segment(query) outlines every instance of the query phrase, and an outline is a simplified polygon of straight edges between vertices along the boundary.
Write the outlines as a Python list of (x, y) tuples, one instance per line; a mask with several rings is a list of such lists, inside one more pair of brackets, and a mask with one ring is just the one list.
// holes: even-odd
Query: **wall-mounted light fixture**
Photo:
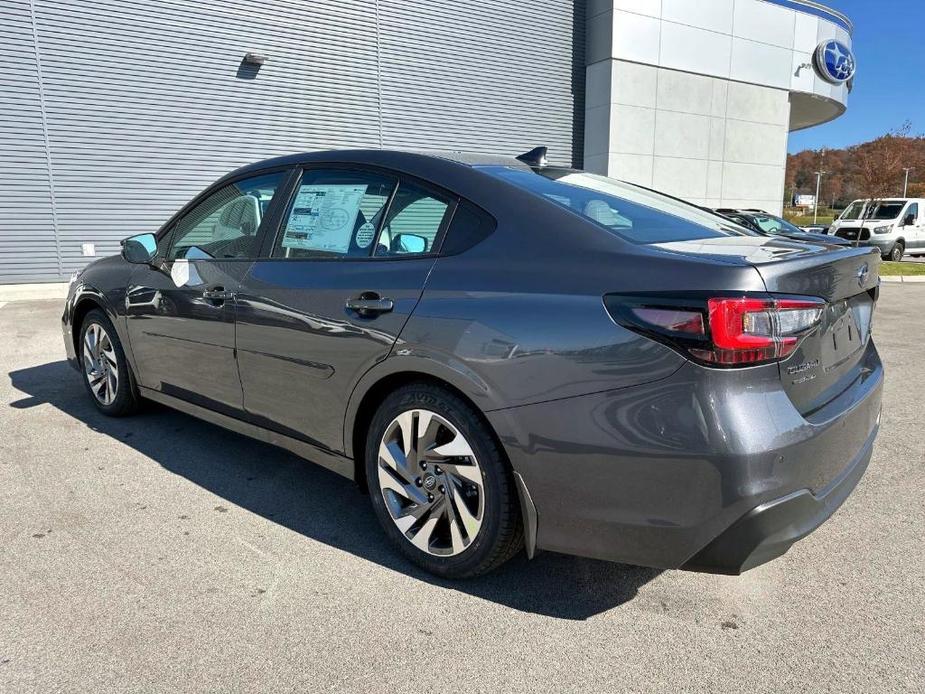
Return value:
[(257, 53), (249, 52), (244, 56), (243, 63), (251, 65), (260, 66), (264, 65), (267, 60), (267, 56)]

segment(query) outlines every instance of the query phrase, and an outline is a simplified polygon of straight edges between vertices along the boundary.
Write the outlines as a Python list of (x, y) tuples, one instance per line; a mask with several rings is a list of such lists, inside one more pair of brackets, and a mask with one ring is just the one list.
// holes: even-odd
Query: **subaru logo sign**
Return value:
[(854, 76), (856, 69), (856, 61), (851, 49), (841, 42), (836, 40), (828, 40), (819, 44), (814, 55), (814, 64), (819, 75), (829, 83), (839, 85), (845, 83)]

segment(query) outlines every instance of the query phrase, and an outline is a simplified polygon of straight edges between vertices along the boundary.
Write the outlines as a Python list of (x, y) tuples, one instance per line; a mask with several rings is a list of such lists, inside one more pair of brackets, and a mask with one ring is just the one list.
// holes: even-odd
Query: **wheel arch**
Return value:
[(103, 295), (98, 291), (91, 287), (85, 285), (76, 290), (71, 317), (71, 339), (75, 349), (75, 354), (79, 354), (79, 346), (80, 330), (85, 317), (91, 311), (95, 309), (102, 310), (116, 327), (116, 316)]
[(495, 437), (500, 449), (504, 450), (497, 433), (483, 413), (497, 407), (490, 396), (490, 388), (473, 374), (468, 377), (461, 372), (432, 360), (419, 357), (400, 357), (387, 359), (364, 376), (355, 388), (348, 403), (344, 426), (344, 449), (347, 456), (353, 459), (355, 468), (355, 480), (365, 490), (366, 484), (363, 457), (366, 433), (375, 411), (389, 393), (405, 385), (418, 382), (439, 386), (453, 393), (473, 408)]

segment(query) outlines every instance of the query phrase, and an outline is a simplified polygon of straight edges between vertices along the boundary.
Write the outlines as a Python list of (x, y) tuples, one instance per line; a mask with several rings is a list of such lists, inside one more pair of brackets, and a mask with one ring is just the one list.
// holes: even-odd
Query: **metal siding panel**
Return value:
[[(355, 0), (308, 3), (278, 2), (261, 8), (246, 0), (211, 2), (104, 0), (36, 0), (62, 262), (65, 275), (87, 263), (80, 244), (93, 241), (99, 256), (118, 252), (118, 241), (130, 234), (156, 230), (173, 212), (217, 178), (242, 164), (294, 151), (377, 144), (376, 93), (375, 33), (370, 31), (375, 0)], [(268, 61), (251, 80), (237, 77), (242, 57), (251, 50), (268, 55)]]
[[(380, 0), (384, 145), (501, 153), (519, 153), (540, 144), (548, 146), (552, 163), (579, 164), (581, 148), (575, 144), (576, 109), (583, 120), (583, 37), (584, 30), (583, 4), (557, 0), (535, 0), (529, 3), (486, 3), (479, 0)], [(575, 60), (581, 61), (581, 70), (575, 69)]]
[(51, 203), (52, 190), (46, 154), (38, 68), (29, 1), (4, 0), (0, 12), (0, 131), (0, 162), (4, 163), (0, 177), (0, 282), (51, 281), (59, 278), (58, 252)]
[[(157, 229), (174, 211), (215, 179), (241, 164), (285, 153), (337, 147), (396, 146), (514, 153), (547, 143), (553, 162), (579, 163), (583, 89), (583, 0), (539, 0), (531, 3), (430, 0), (282, 0), (256, 4), (249, 0), (34, 0), (38, 53), (33, 36), (29, 0), (4, 0), (0, 9), (0, 129), (0, 155), (7, 166), (0, 177), (0, 282), (63, 278), (90, 260), (81, 256), (81, 243), (96, 243), (98, 256), (117, 252), (119, 238)], [(269, 60), (258, 72), (239, 70), (245, 52), (265, 53)]]

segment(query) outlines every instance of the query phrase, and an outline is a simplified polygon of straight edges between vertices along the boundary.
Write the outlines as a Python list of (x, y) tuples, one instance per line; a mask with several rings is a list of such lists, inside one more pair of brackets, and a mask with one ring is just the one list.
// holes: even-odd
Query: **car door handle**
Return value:
[(372, 316), (393, 311), (394, 303), (390, 298), (382, 298), (373, 293), (364, 293), (360, 297), (347, 300), (346, 304), (346, 308), (355, 312), (362, 316)]
[(223, 287), (215, 287), (203, 291), (203, 297), (208, 300), (216, 303), (220, 303), (233, 298), (234, 297), (234, 293), (230, 291), (226, 291)]

